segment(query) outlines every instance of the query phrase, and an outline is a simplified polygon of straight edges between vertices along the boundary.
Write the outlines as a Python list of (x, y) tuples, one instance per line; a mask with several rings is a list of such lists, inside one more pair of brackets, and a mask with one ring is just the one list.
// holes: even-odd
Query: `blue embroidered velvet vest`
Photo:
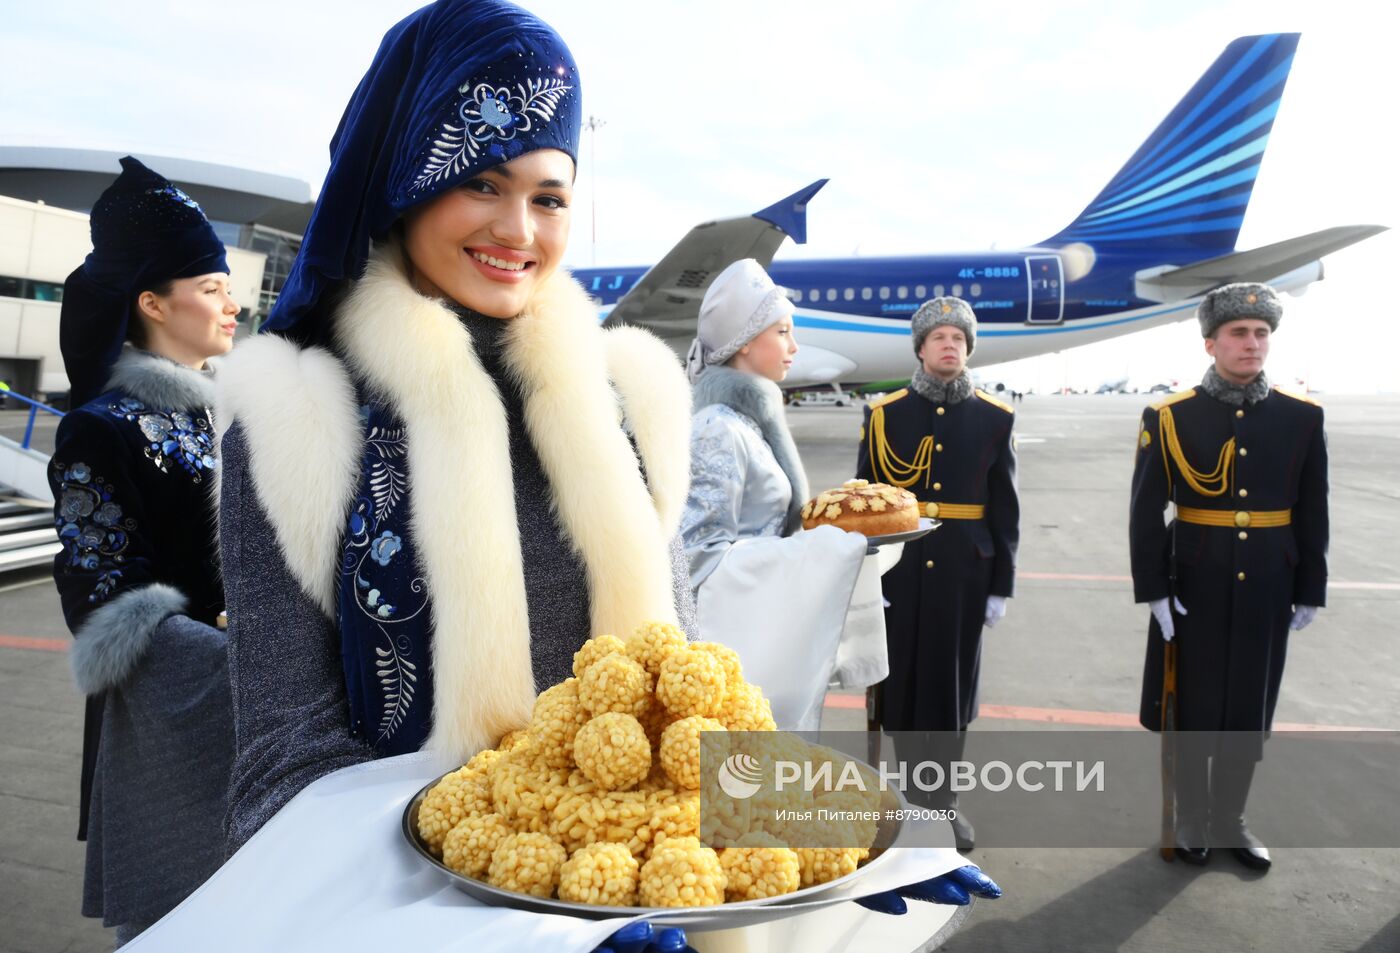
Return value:
[[(343, 661), (352, 730), (383, 756), (419, 751), (430, 733), (433, 708), (432, 644), (433, 618), (428, 583), (411, 530), (412, 480), (409, 471), (407, 426), (392, 407), (361, 382), (356, 385), (365, 435), (358, 486), (342, 547), (338, 607)], [(509, 428), (514, 500), (524, 568), (531, 640), (531, 659), (537, 687), (548, 687), (569, 676), (574, 652), (588, 636), (590, 621), (587, 575), (581, 554), (569, 540), (553, 509), (550, 485), (524, 423), (523, 395), (503, 364), (506, 322), (455, 308), (470, 332), (478, 358), (498, 389)], [(464, 504), (459, 500), (428, 500), (429, 508)]]
[(409, 477), (406, 428), (393, 410), (360, 388), (359, 396), (365, 440), (358, 487), (342, 549), (339, 595), (339, 614), (343, 661), (352, 732), (385, 756), (420, 750), (431, 729), (432, 697), (431, 651), (432, 615), (426, 581), (418, 563), (410, 523), (411, 481)]

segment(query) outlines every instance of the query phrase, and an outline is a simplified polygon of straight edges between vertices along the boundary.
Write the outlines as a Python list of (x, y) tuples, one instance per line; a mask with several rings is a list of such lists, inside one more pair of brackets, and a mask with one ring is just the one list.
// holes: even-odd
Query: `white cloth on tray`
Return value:
[[(404, 808), (416, 791), (452, 766), (421, 752), (352, 766), (324, 777), (303, 790), (192, 896), (126, 947), (134, 953), (188, 953), (246, 953), (250, 950), (360, 952), (410, 949), (416, 953), (517, 953), (521, 951), (589, 951), (635, 917), (593, 921), (560, 915), (544, 915), (482, 905), (455, 887), (414, 852), (401, 833)], [(835, 888), (847, 900), (937, 876), (966, 862), (950, 848), (902, 848), (851, 887)]]
[(833, 677), (841, 689), (853, 691), (860, 691), (885, 679), (889, 672), (882, 584), (881, 576), (899, 562), (903, 549), (903, 543), (881, 546), (874, 554), (867, 555), (862, 563), (838, 647)]
[(758, 536), (734, 542), (697, 591), (697, 614), (701, 638), (727, 644), (740, 654), (746, 680), (762, 689), (780, 729), (808, 731), (819, 729), (823, 700), (834, 668), (847, 611), (867, 546), (865, 537), (829, 526), (823, 526), (788, 537)]

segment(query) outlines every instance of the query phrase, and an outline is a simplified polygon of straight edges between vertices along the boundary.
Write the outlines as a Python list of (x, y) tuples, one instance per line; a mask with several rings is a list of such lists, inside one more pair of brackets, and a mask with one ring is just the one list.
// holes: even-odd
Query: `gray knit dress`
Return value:
[[(351, 735), (338, 627), (301, 588), (288, 566), (252, 480), (250, 450), (242, 424), (234, 422), (222, 440), (221, 546), (230, 623), (229, 662), (237, 746), (230, 791), (227, 830), (230, 852), (237, 849), (299, 791), (321, 776), (376, 756), (368, 745)], [(573, 654), (591, 634), (588, 581), (581, 557), (567, 536), (552, 505), (551, 486), (523, 422), (523, 400), (520, 387), (504, 370), (502, 352), (507, 322), (455, 308), (469, 330), (478, 358), (498, 389), (509, 425), (515, 503), (525, 574), (532, 668), (537, 691), (570, 677)], [(670, 550), (675, 603), (682, 627), (693, 638), (697, 629), (681, 538), (674, 538)]]

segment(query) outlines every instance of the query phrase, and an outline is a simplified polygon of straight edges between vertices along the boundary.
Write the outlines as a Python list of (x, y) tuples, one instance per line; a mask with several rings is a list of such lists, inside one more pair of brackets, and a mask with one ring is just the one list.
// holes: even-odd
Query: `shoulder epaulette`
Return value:
[(1155, 410), (1159, 410), (1190, 398), (1196, 396), (1197, 392), (1194, 388), (1171, 394), (1160, 400), (1151, 404), (1150, 409)]
[(900, 399), (908, 395), (909, 390), (904, 388), (887, 395), (873, 402), (869, 405), (872, 410), (876, 408), (884, 406)]
[(1010, 414), (1014, 414), (1013, 407), (981, 390), (977, 388), (974, 392), (976, 396)]
[(1273, 390), (1277, 393), (1295, 400), (1317, 406), (1321, 406), (1320, 402), (1306, 395), (1284, 389), (1274, 385)]

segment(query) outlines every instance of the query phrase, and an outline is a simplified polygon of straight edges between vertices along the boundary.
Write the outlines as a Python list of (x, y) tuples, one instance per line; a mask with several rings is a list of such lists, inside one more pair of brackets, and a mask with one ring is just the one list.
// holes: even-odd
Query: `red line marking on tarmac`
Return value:
[(1017, 571), (1017, 578), (1058, 581), (1086, 581), (1131, 582), (1131, 576), (1070, 573), (1058, 573)]
[(1139, 727), (1138, 715), (1130, 713), (1043, 708), (988, 704), (980, 704), (978, 713), (982, 717), (1011, 720), (1067, 724), (1079, 726), (1110, 728)]
[[(1139, 728), (1138, 715), (1130, 713), (1043, 708), (989, 704), (979, 706), (979, 715), (984, 718), (1055, 723), (1087, 727), (1114, 728)], [(68, 652), (72, 640), (0, 635), (0, 648), (58, 652)], [(1274, 730), (1284, 732), (1375, 731), (1384, 729), (1294, 723), (1275, 723)], [(832, 692), (827, 694), (824, 702), (825, 708), (861, 710), (866, 707), (865, 695)]]
[[(1058, 573), (1023, 571), (1017, 571), (1017, 578), (1053, 581), (1095, 581), (1131, 583), (1131, 576), (1078, 573)], [(1374, 582), (1361, 582), (1329, 580), (1327, 584), (1329, 588), (1349, 590), (1392, 591), (1400, 591), (1400, 583)]]
[(60, 652), (67, 652), (71, 643), (71, 639), (58, 639), (0, 635), (0, 648), (11, 648), (29, 650)]
[[(1096, 728), (1141, 728), (1138, 715), (1134, 713), (1093, 711), (990, 704), (979, 705), (979, 717), (991, 719), (1043, 722)], [(1275, 732), (1369, 732), (1387, 730), (1378, 728), (1277, 722), (1272, 726)], [(865, 699), (863, 695), (828, 693), (824, 707), (842, 709), (865, 709)]]

